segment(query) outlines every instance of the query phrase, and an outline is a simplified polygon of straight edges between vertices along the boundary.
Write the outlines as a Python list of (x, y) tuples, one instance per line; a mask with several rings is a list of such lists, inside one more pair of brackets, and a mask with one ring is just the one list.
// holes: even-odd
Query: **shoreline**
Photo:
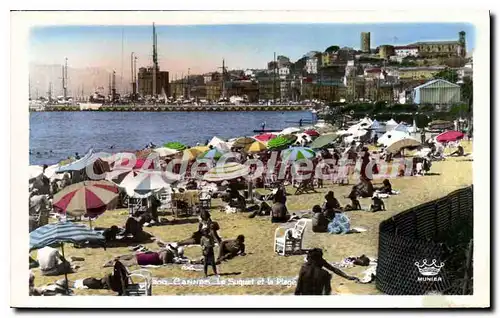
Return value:
[(202, 106), (180, 105), (147, 105), (135, 106), (131, 105), (115, 106), (108, 105), (96, 106), (93, 108), (82, 109), (81, 107), (87, 105), (75, 106), (45, 106), (44, 109), (30, 109), (29, 112), (47, 112), (78, 111), (107, 112), (178, 112), (204, 112), (202, 111), (227, 112), (232, 111), (239, 112), (243, 111), (247, 112), (254, 111), (305, 111), (309, 110), (314, 106), (308, 105), (273, 105), (269, 106), (263, 105), (208, 105)]

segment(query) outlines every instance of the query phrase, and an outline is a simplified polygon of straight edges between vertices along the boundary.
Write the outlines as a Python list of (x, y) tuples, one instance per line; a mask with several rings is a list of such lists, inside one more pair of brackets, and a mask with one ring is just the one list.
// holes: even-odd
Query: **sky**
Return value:
[[(389, 24), (270, 24), (166, 26), (157, 25), (158, 53), (160, 69), (170, 71), (171, 80), (187, 74), (189, 68), (192, 75), (218, 70), (224, 58), (228, 69), (265, 68), (273, 58), (273, 53), (288, 56), (292, 61), (296, 61), (309, 51), (323, 51), (330, 45), (346, 46), (356, 48), (360, 48), (360, 32), (371, 32), (371, 47), (374, 48), (382, 44), (403, 45), (419, 41), (444, 40), (457, 40), (459, 31), (466, 31), (467, 51), (471, 51), (475, 44), (474, 26), (466, 23)], [(118, 75), (123, 71), (124, 77), (130, 77), (130, 52), (135, 52), (138, 67), (152, 65), (152, 25), (142, 26), (93, 26), (38, 27), (31, 30), (29, 42), (29, 50), (30, 64), (62, 64), (67, 56), (68, 65), (75, 68), (98, 67), (110, 70), (115, 69)]]

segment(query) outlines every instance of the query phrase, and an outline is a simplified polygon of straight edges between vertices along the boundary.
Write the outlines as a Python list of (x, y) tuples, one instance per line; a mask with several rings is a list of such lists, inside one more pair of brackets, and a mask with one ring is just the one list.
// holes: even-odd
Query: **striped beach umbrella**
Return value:
[(305, 130), (304, 133), (312, 137), (317, 137), (321, 135), (318, 133), (319, 132), (313, 129), (307, 129), (309, 130)]
[(86, 226), (82, 224), (78, 224), (67, 221), (65, 222), (51, 223), (38, 228), (30, 233), (30, 246), (29, 251), (38, 249), (55, 244), (68, 243), (80, 243), (88, 241), (98, 243), (104, 243), (104, 238), (101, 234), (90, 229)]
[(116, 185), (108, 181), (103, 180), (101, 181), (86, 181), (70, 185), (54, 195), (53, 202), (53, 206), (61, 212), (74, 216), (80, 216), (85, 215), (93, 218), (101, 214), (106, 210), (106, 206), (114, 199), (118, 196), (118, 189)]
[(237, 138), (232, 144), (232, 147), (237, 148), (244, 148), (249, 145), (256, 141), (255, 140), (254, 138), (246, 137), (239, 137), (241, 138)]
[[(64, 243), (80, 243), (89, 242), (101, 245), (105, 248), (105, 239), (103, 235), (81, 224), (77, 224), (67, 221), (65, 222), (51, 223), (38, 228), (30, 233), (29, 251), (30, 251), (57, 244), (61, 245), (62, 256), (65, 257), (64, 252)], [(67, 273), (65, 273), (65, 289), (69, 291)]]
[(188, 147), (187, 146), (179, 142), (169, 142), (163, 145), (163, 147), (164, 147), (180, 151), (184, 150)]
[(204, 152), (197, 157), (197, 159), (208, 159), (215, 160), (220, 159), (223, 155), (223, 153), (216, 148), (212, 148)]
[(246, 176), (249, 174), (249, 167), (238, 163), (228, 163), (223, 165), (214, 167), (207, 172), (203, 177), (204, 181), (215, 182), (219, 182), (227, 180), (230, 180)]
[(282, 136), (278, 136), (278, 137), (271, 139), (267, 144), (267, 148), (271, 150), (277, 150), (281, 149), (286, 148), (294, 142), (292, 139), (289, 139)]
[(286, 161), (293, 161), (306, 159), (310, 159), (315, 158), (316, 154), (312, 149), (304, 147), (293, 147), (283, 151), (282, 156), (283, 160)]
[(249, 145), (245, 148), (245, 152), (250, 153), (258, 153), (267, 150), (267, 146), (262, 142), (258, 141), (255, 141), (255, 142)]
[(277, 135), (270, 133), (264, 133), (266, 134), (261, 134), (253, 137), (255, 138), (255, 139), (262, 142), (267, 142), (272, 139), (277, 137)]

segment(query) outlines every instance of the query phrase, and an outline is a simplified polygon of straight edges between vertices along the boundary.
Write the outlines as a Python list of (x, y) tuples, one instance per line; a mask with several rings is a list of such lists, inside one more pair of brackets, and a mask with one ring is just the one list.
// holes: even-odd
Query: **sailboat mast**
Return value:
[(121, 49), (121, 65), (120, 82), (120, 91), (123, 96), (124, 91), (123, 93), (123, 72), (124, 54), (124, 30), (122, 27)]
[(157, 83), (157, 70), (158, 72), (157, 65), (157, 55), (156, 38), (156, 34), (155, 23), (153, 23), (153, 86), (152, 93), (153, 97), (156, 97), (157, 91), (156, 93)]
[(273, 104), (275, 103), (276, 93), (275, 94), (276, 88), (276, 52), (274, 52), (273, 63), (273, 88), (272, 93), (273, 91), (273, 96), (272, 98)]

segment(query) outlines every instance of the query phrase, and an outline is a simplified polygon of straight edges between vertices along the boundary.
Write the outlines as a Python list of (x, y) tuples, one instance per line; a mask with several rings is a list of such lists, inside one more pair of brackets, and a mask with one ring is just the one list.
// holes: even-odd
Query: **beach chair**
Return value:
[(199, 203), (201, 208), (206, 209), (210, 209), (211, 207), (211, 195), (209, 191), (201, 191), (199, 195)]
[(314, 184), (314, 180), (312, 179), (304, 179), (306, 180), (297, 181), (297, 189), (295, 193), (295, 195), (299, 195), (299, 194), (312, 192), (316, 193), (317, 192), (315, 189)]
[(147, 206), (143, 205), (142, 199), (136, 198), (128, 197), (128, 203), (129, 215), (131, 215), (131, 216), (146, 212), (147, 210)]
[(264, 188), (267, 189), (273, 189), (278, 187), (279, 185), (279, 183), (275, 174), (266, 174), (264, 177)]
[(125, 289), (125, 296), (152, 296), (152, 274), (150, 271), (143, 269), (139, 269), (128, 273), (128, 279), (129, 283)]
[(286, 228), (278, 227), (275, 232), (274, 243), (274, 252), (280, 255), (285, 256), (296, 253), (301, 252), (303, 243), (304, 234), (307, 224), (307, 220), (302, 219), (297, 222), (293, 228)]
[(170, 192), (168, 191), (161, 191), (159, 194), (159, 199), (161, 203), (159, 210), (167, 210), (171, 208), (172, 206), (172, 196)]

